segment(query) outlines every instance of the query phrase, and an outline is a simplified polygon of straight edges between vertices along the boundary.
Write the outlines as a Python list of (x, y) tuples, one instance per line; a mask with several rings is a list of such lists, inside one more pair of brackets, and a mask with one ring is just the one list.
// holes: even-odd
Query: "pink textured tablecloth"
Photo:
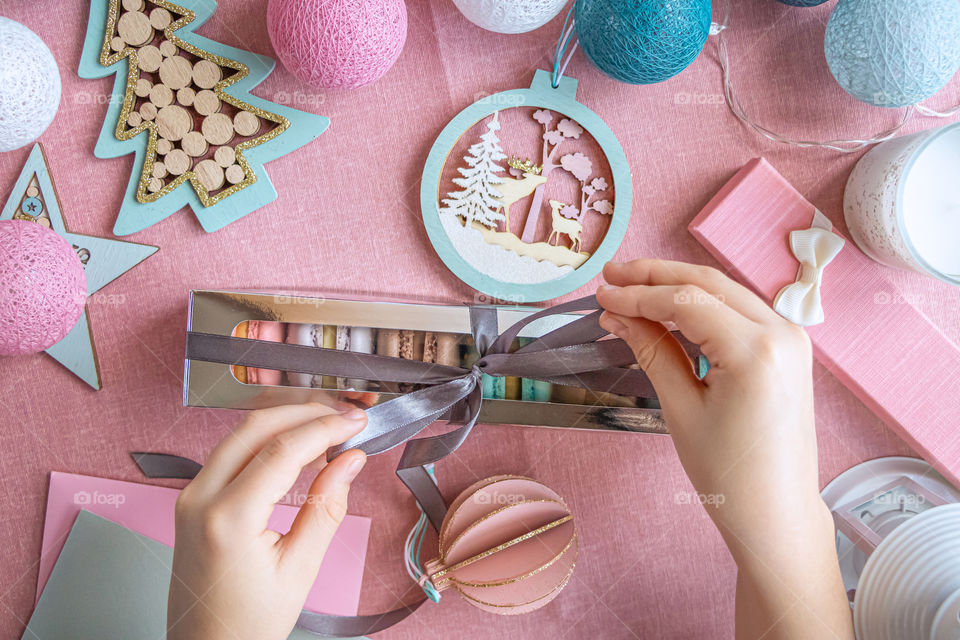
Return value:
[[(312, 91), (280, 67), (255, 93), (270, 99), (283, 91), (293, 105), (331, 117), (332, 125), (316, 142), (267, 166), (280, 194), (278, 200), (211, 236), (203, 232), (192, 215), (182, 212), (132, 238), (161, 247), (160, 252), (110, 286), (89, 307), (105, 389), (96, 393), (44, 355), (0, 361), (0, 428), (2, 519), (0, 523), (0, 637), (19, 636), (32, 609), (48, 473), (55, 470), (141, 481), (127, 450), (168, 451), (202, 459), (240, 418), (240, 413), (180, 407), (187, 291), (191, 288), (274, 288), (471, 301), (474, 293), (447, 272), (427, 242), (419, 214), (419, 176), (433, 140), (452, 115), (485, 93), (527, 86), (536, 67), (547, 67), (560, 21), (529, 34), (503, 37), (468, 24), (449, 0), (410, 0), (408, 42), (395, 67), (373, 87), (343, 93)], [(438, 466), (439, 481), (448, 497), (486, 475), (509, 472), (537, 477), (569, 500), (582, 535), (581, 559), (566, 592), (542, 611), (515, 618), (493, 618), (450, 595), (380, 637), (394, 640), (421, 638), (720, 638), (732, 635), (735, 568), (703, 509), (685, 499), (690, 488), (667, 437), (492, 426), (479, 428), (461, 449)], [(618, 257), (657, 256), (713, 263), (685, 227), (721, 185), (752, 156), (764, 155), (842, 230), (841, 191), (857, 155), (790, 149), (760, 140), (738, 123), (723, 104), (713, 42), (684, 74), (658, 86), (636, 87), (608, 80), (578, 52), (567, 71), (580, 80), (579, 100), (603, 116), (623, 143), (634, 177), (634, 216)], [(789, 8), (771, 0), (740, 0), (734, 7), (729, 47), (743, 102), (767, 124), (801, 137), (858, 136), (891, 126), (898, 113), (865, 106), (846, 96), (829, 75), (822, 54), (823, 27), (834, 2), (814, 9)], [(109, 235), (129, 175), (132, 159), (96, 160), (92, 155), (113, 78), (83, 82), (75, 76), (88, 12), (84, 0), (42, 3), (7, 0), (0, 13), (24, 23), (47, 41), (60, 65), (64, 93), (57, 119), (43, 137), (68, 224), (76, 232)], [(351, 497), (351, 512), (374, 517), (361, 611), (371, 612), (415, 596), (401, 566), (400, 549), (415, 512), (410, 498), (393, 473), (399, 450), (371, 459)], [(821, 483), (857, 462), (877, 456), (909, 453), (909, 449), (819, 364), (815, 369)], [(198, 31), (205, 36), (268, 55), (264, 0), (230, 0)], [(917, 275), (892, 275), (951, 338), (960, 339), (959, 292)], [(26, 148), (0, 155), (0, 195), (9, 192), (29, 152)], [(960, 96), (960, 84), (954, 82), (932, 103), (944, 106)], [(908, 130), (934, 126), (940, 121), (916, 120)]]

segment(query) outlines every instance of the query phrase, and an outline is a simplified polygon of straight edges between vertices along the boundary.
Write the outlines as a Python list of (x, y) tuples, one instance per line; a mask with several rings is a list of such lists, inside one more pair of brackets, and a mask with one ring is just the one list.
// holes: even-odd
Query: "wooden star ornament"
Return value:
[[(68, 232), (43, 147), (39, 143), (34, 146), (0, 215), (0, 220), (17, 219), (31, 221), (48, 227), (66, 239), (76, 251), (85, 270), (88, 297), (93, 294), (156, 252), (158, 247)], [(88, 308), (77, 323), (63, 339), (45, 351), (97, 391), (102, 387), (92, 333), (89, 325)]]

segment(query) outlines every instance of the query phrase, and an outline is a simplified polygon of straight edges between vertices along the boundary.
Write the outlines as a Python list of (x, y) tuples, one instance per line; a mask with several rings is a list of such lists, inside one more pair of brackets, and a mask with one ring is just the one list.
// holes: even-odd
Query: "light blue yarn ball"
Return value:
[(664, 81), (684, 70), (701, 52), (708, 36), (711, 22), (711, 0), (577, 0), (575, 11), (578, 41), (589, 59), (604, 72), (615, 79), (632, 84), (649, 84)]
[(778, 0), (780, 3), (788, 5), (798, 7), (810, 7), (817, 6), (824, 3), (829, 0)]
[(825, 55), (829, 68), (840, 85), (849, 93), (860, 100), (876, 106), (893, 108), (916, 104), (933, 95), (945, 86), (960, 66), (960, 2), (956, 0), (841, 0), (828, 20), (825, 38)]

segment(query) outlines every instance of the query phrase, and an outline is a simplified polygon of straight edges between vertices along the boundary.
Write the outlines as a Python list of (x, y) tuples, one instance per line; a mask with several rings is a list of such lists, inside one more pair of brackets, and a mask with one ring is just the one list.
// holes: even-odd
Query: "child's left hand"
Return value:
[(176, 538), (168, 606), (168, 636), (169, 640), (285, 639), (293, 628), (336, 529), (346, 514), (348, 489), (365, 463), (366, 455), (358, 450), (348, 451), (323, 468), (310, 487), (309, 497), (286, 536), (267, 529), (268, 519), (278, 501), (289, 491), (306, 465), (323, 456), (328, 447), (344, 442), (366, 427), (366, 413), (354, 407), (340, 412), (319, 403), (278, 407), (252, 412), (241, 425), (218, 445), (194, 480), (182, 491), (176, 505)]

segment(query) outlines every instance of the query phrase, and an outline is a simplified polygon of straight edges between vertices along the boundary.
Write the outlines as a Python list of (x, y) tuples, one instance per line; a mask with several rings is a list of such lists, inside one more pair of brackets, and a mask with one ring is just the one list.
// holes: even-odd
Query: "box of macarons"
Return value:
[[(326, 402), (339, 398), (356, 398), (358, 393), (371, 394), (366, 402), (382, 402), (417, 390), (424, 385), (381, 379), (385, 367), (356, 365), (344, 376), (342, 358), (328, 359), (330, 371), (322, 365), (303, 365), (304, 356), (335, 351), (347, 354), (367, 354), (436, 364), (436, 371), (468, 370), (481, 358), (471, 333), (470, 306), (333, 299), (317, 296), (216, 291), (191, 291), (183, 397), (186, 406), (217, 408), (252, 409), (311, 401)], [(483, 400), (479, 418), (481, 423), (667, 433), (653, 389), (631, 396), (529, 378), (480, 374)], [(541, 317), (521, 328), (508, 350), (515, 350), (582, 316), (576, 312)], [(493, 306), (499, 332), (540, 310), (534, 307)], [(260, 349), (263, 343), (278, 343), (289, 346)], [(702, 358), (691, 352), (696, 367), (705, 366)]]

